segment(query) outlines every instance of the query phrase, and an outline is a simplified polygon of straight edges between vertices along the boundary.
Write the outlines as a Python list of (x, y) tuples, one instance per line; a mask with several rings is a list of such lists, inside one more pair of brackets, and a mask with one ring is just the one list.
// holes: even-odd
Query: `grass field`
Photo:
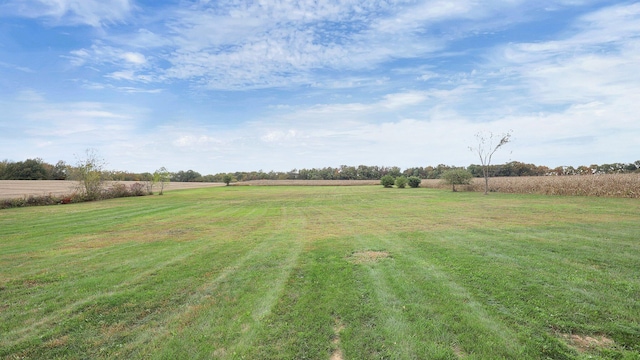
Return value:
[(65, 359), (112, 358), (137, 359), (640, 359), (640, 202), (635, 199), (463, 193), (429, 189), (384, 189), (378, 186), (324, 187), (268, 187), (250, 186), (171, 191), (163, 195), (54, 206), (0, 210), (0, 359)]

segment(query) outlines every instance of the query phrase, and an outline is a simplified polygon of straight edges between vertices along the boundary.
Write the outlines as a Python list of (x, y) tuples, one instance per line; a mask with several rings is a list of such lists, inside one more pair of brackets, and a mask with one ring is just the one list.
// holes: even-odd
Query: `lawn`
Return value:
[(178, 190), (159, 196), (116, 199), (100, 202), (0, 210), (0, 358), (252, 359), (640, 359), (640, 202), (636, 199), (469, 193), (429, 189), (384, 189), (380, 186), (270, 187), (252, 186)]

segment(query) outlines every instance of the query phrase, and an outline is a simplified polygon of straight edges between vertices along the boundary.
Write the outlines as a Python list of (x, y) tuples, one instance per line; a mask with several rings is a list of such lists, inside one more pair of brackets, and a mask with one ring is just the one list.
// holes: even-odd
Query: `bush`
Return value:
[(51, 194), (46, 195), (32, 195), (26, 196), (19, 198), (9, 199), (5, 199), (0, 201), (0, 209), (12, 208), (32, 206), (36, 206), (53, 205), (61, 203), (61, 200), (57, 197)]
[(125, 184), (117, 183), (115, 184), (114, 184), (108, 189), (103, 192), (102, 197), (103, 199), (118, 198), (131, 196), (131, 195)]
[(151, 193), (145, 189), (145, 185), (136, 182), (136, 183), (130, 185), (130, 187), (129, 192), (130, 192), (132, 196), (143, 196)]
[(15, 208), (20, 207), (78, 203), (97, 200), (102, 200), (126, 197), (151, 195), (144, 183), (134, 183), (128, 187), (123, 184), (116, 183), (107, 189), (102, 190), (99, 195), (88, 196), (85, 192), (77, 192), (69, 195), (55, 196), (51, 194), (38, 196), (32, 195), (11, 199), (0, 199), (0, 209)]
[(385, 188), (389, 188), (393, 186), (395, 182), (395, 180), (393, 176), (389, 175), (386, 175), (381, 178), (381, 186), (382, 184)]
[(395, 183), (396, 187), (401, 188), (405, 188), (407, 184), (408, 181), (406, 177), (402, 176), (399, 177), (395, 179)]
[(411, 176), (407, 179), (408, 181), (408, 183), (411, 188), (417, 188), (419, 187), (421, 183), (421, 179), (419, 177), (415, 176)]

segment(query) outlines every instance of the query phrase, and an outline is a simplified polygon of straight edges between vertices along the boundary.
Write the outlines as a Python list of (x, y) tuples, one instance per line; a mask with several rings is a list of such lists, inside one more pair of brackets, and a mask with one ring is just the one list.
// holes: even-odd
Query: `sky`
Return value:
[(170, 171), (193, 170), (206, 174), (241, 171), (289, 171), (293, 169), (366, 165), (412, 167), (479, 164), (478, 155), (468, 149), (478, 145), (476, 134), (512, 134), (511, 142), (496, 152), (492, 163), (518, 161), (553, 167), (640, 161), (640, 2), (581, 0), (378, 0), (0, 0), (0, 160), (21, 161), (36, 157), (53, 164), (60, 160), (74, 165), (92, 148), (113, 171), (150, 172), (164, 166)]

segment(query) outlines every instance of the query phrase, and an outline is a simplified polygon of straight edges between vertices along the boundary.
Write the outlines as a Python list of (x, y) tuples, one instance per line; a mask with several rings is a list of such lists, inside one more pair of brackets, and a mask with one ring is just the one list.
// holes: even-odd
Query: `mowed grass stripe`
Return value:
[[(407, 235), (401, 233), (381, 238), (378, 247), (390, 254), (390, 259), (369, 264), (370, 274), (376, 279), (378, 294), (384, 301), (383, 309), (391, 309), (391, 323), (402, 323), (402, 327), (409, 329), (409, 333), (399, 333), (392, 327), (388, 328), (389, 337), (394, 338), (394, 344), (410, 342), (415, 348), (394, 354), (393, 358), (409, 359), (414, 358), (453, 358), (472, 354), (481, 358), (522, 358), (523, 345), (519, 344), (516, 334), (498, 319), (489, 314), (464, 286), (452, 279), (448, 274), (447, 267), (442, 268), (432, 261), (431, 251), (407, 248)], [(397, 350), (405, 350), (404, 346)]]
[(270, 232), (261, 231), (260, 236), (255, 238), (250, 245), (242, 241), (243, 247), (248, 245), (252, 248), (242, 255), (234, 258), (234, 262), (220, 272), (212, 274), (212, 279), (206, 282), (190, 295), (181, 308), (170, 316), (164, 324), (157, 324), (141, 337), (142, 341), (152, 339), (151, 343), (140, 346), (140, 341), (136, 341), (129, 347), (130, 355), (145, 357), (173, 359), (177, 357), (186, 356), (190, 358), (207, 358), (229, 356), (251, 346), (262, 319), (269, 314), (273, 305), (278, 298), (291, 271), (305, 243), (305, 239), (289, 236), (286, 229), (304, 222), (304, 218), (288, 215), (289, 209), (280, 209), (285, 216), (276, 219), (277, 223), (264, 225)]
[[(640, 309), (638, 301), (640, 293), (640, 283), (637, 276), (638, 260), (617, 265), (615, 256), (599, 247), (584, 246), (593, 241), (594, 232), (569, 226), (563, 231), (556, 228), (549, 232), (542, 228), (508, 233), (483, 230), (469, 233), (463, 239), (457, 233), (441, 232), (439, 241), (421, 240), (431, 238), (420, 233), (410, 235), (417, 247), (411, 253), (418, 254), (429, 249), (433, 262), (439, 266), (446, 268), (449, 276), (471, 293), (478, 302), (484, 304), (485, 309), (518, 333), (527, 350), (527, 359), (539, 356), (573, 357), (577, 355), (576, 351), (566, 347), (558, 334), (607, 334), (615, 339), (620, 346), (638, 350)], [(604, 261), (595, 266), (594, 259), (605, 259), (617, 270), (609, 272)], [(539, 241), (540, 237), (556, 239), (552, 243)], [(633, 243), (637, 237), (626, 237), (627, 242)], [(609, 231), (610, 235), (616, 237), (616, 231)], [(618, 239), (626, 239), (623, 233)]]
[[(527, 359), (636, 358), (640, 352), (640, 283), (639, 202), (625, 199), (574, 198), (493, 194), (454, 193), (427, 189), (384, 189), (376, 187), (229, 187), (172, 192), (159, 196), (50, 207), (0, 210), (0, 358), (213, 358), (328, 359), (337, 354), (342, 358)], [(600, 338), (602, 343), (584, 347), (578, 340)]]
[[(52, 269), (52, 271), (40, 269), (40, 273), (51, 279), (75, 279), (68, 285), (76, 291), (64, 291), (68, 294), (77, 294), (79, 300), (74, 301), (71, 306), (64, 307), (52, 316), (38, 319), (27, 312), (24, 313), (27, 323), (31, 320), (40, 328), (50, 328), (50, 319), (66, 318), (72, 313), (87, 303), (98, 302), (102, 298), (114, 298), (120, 295), (119, 288), (125, 289), (123, 293), (134, 293), (140, 290), (136, 285), (135, 277), (142, 285), (146, 285), (149, 279), (144, 275), (151, 274), (160, 278), (162, 274), (154, 274), (159, 270), (168, 270), (155, 265), (162, 261), (158, 257), (161, 252), (153, 251), (154, 243), (140, 242), (141, 237), (157, 237), (158, 233), (141, 233), (137, 236), (131, 236), (126, 245), (118, 244), (119, 233), (102, 235), (108, 239), (113, 239), (115, 246), (104, 244), (98, 248), (94, 247), (87, 248), (89, 256), (75, 260), (75, 268), (83, 273), (56, 273), (56, 269), (67, 263), (54, 254), (46, 258), (52, 262), (51, 266), (45, 266), (44, 269)], [(202, 241), (177, 244), (168, 241), (164, 245), (173, 251), (165, 252), (169, 259), (162, 264), (168, 267), (189, 258), (190, 262), (181, 266), (186, 270), (174, 269), (182, 276), (188, 275), (187, 271), (201, 271), (192, 263), (195, 258), (204, 257), (212, 245), (206, 238)], [(253, 219), (262, 224), (265, 218), (259, 214), (243, 224), (242, 218), (225, 208), (224, 212), (239, 221), (239, 229), (257, 229), (262, 233), (265, 225), (255, 226)], [(40, 297), (35, 289), (27, 289), (28, 301), (24, 308), (33, 308), (45, 303), (55, 306), (55, 302), (46, 297)], [(221, 260), (233, 260), (239, 252), (246, 251), (235, 244), (227, 254), (218, 254), (215, 263)], [(227, 241), (239, 240), (232, 236), (228, 239), (223, 237), (226, 233), (222, 231), (216, 231), (216, 250), (221, 250), (220, 245)], [(142, 268), (151, 264), (152, 268), (141, 273), (130, 265)], [(239, 238), (244, 241), (243, 247), (248, 247), (250, 243), (246, 238)], [(180, 294), (180, 287), (176, 286), (173, 290)], [(45, 245), (38, 253), (49, 250)], [(16, 268), (21, 276), (28, 275)], [(27, 277), (24, 281), (28, 284), (31, 280)], [(28, 325), (22, 329), (31, 330)], [(95, 267), (97, 274), (91, 272)], [(134, 273), (133, 279), (127, 277)], [(42, 267), (43, 262), (39, 262), (38, 266)], [(78, 228), (85, 224), (76, 224)], [(87, 279), (88, 283), (83, 283), (83, 279)], [(77, 289), (89, 289), (81, 292)], [(262, 238), (261, 233), (255, 238)], [(247, 211), (248, 215), (255, 211)], [(192, 214), (187, 209), (186, 214)], [(170, 232), (176, 231), (171, 227)], [(97, 243), (94, 238), (92, 243)], [(4, 338), (6, 342), (10, 338)]]

